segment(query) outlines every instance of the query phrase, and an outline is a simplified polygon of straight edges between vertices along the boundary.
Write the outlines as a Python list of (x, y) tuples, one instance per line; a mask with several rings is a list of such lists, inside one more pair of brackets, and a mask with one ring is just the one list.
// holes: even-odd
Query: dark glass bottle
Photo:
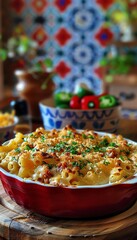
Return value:
[(14, 110), (15, 110), (15, 115), (18, 117), (19, 121), (15, 128), (15, 131), (20, 132), (24, 133), (22, 134), (28, 133), (32, 131), (32, 122), (30, 117), (28, 113), (28, 106), (26, 101), (22, 99), (17, 99), (19, 100), (15, 100), (11, 101), (10, 106), (11, 109)]

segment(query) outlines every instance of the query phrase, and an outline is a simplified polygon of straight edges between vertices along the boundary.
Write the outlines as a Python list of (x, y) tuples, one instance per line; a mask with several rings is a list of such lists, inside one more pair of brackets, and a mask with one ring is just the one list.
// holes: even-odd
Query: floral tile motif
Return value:
[(98, 26), (100, 19), (100, 17), (96, 8), (90, 7), (91, 8), (83, 7), (85, 8), (78, 7), (80, 8), (75, 7), (77, 8), (73, 8), (73, 9), (70, 16), (70, 23), (72, 24), (72, 28), (77, 31), (83, 32), (87, 31), (91, 31), (95, 30)]
[(36, 13), (40, 14), (44, 12), (45, 8), (48, 6), (48, 2), (45, 0), (32, 0), (32, 1), (31, 5), (36, 12)]
[(79, 44), (73, 44), (71, 49), (72, 55), (72, 61), (76, 64), (85, 66), (83, 65), (91, 65), (91, 66), (95, 63), (97, 62), (98, 58), (98, 53), (96, 45), (92, 44), (93, 43), (89, 44), (81, 43), (83, 44), (81, 44), (77, 43)]
[(11, 8), (12, 9), (17, 13), (21, 13), (25, 7), (25, 0), (12, 0), (10, 4)]
[(44, 43), (44, 42), (48, 40), (48, 36), (45, 31), (42, 27), (38, 27), (34, 32), (32, 36), (33, 39), (37, 41), (39, 45), (43, 45)]
[(67, 75), (68, 74), (71, 72), (71, 68), (64, 62), (63, 61), (59, 62), (59, 63), (56, 67), (56, 71), (59, 75), (60, 77), (65, 78)]
[(112, 40), (114, 36), (111, 30), (107, 27), (101, 27), (97, 33), (96, 32), (95, 37), (102, 47), (106, 47), (107, 46), (110, 41), (111, 43), (111, 39)]
[(62, 12), (66, 11), (68, 7), (72, 4), (72, 0), (55, 0), (55, 3), (54, 3), (57, 8), (58, 8), (60, 12)]
[(111, 7), (114, 2), (114, 0), (96, 0), (97, 4), (99, 4), (102, 8), (102, 9), (106, 10)]
[(58, 29), (60, 30), (56, 33), (55, 38), (61, 46), (63, 46), (67, 44), (67, 43), (72, 37), (71, 33), (69, 33), (69, 31), (64, 28), (60, 28), (62, 29)]
[(38, 42), (39, 47), (38, 54), (38, 58), (45, 58), (45, 54), (52, 58), (58, 75), (54, 78), (58, 90), (67, 90), (73, 91), (75, 84), (83, 82), (87, 84), (94, 91), (99, 94), (102, 90), (102, 73), (98, 66), (98, 64), (102, 56), (105, 52), (107, 45), (113, 38), (113, 31), (104, 26), (105, 17), (106, 13), (113, 4), (115, 0), (94, 0), (90, 1), (84, 0), (27, 0), (10, 0), (10, 5), (13, 12), (13, 27), (20, 25), (26, 32), (29, 35)]

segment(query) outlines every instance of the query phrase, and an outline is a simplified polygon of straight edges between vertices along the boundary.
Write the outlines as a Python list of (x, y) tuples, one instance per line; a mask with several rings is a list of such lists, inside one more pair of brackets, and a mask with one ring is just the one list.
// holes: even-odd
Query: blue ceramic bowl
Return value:
[(73, 126), (74, 128), (79, 129), (91, 129), (96, 131), (100, 131), (114, 133), (117, 131), (120, 118), (120, 112), (121, 108), (120, 106), (116, 106), (111, 108), (105, 109), (95, 109), (83, 110), (67, 109), (63, 109), (55, 107), (54, 106), (53, 99), (45, 99), (39, 103), (40, 111), (42, 117), (44, 128), (48, 130), (55, 128), (58, 129), (62, 128), (69, 124)]

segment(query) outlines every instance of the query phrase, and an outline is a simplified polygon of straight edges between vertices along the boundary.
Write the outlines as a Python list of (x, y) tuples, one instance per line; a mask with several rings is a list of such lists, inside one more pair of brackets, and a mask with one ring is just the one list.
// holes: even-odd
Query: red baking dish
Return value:
[[(48, 184), (43, 184), (39, 182), (35, 182), (27, 179), (25, 180), (17, 176), (6, 171), (0, 167), (0, 177), (4, 188), (7, 194), (18, 204), (25, 208), (38, 213), (49, 217), (72, 218), (97, 218), (110, 216), (118, 213), (122, 212), (130, 207), (137, 199), (137, 173), (133, 178), (122, 183), (116, 184), (108, 184), (100, 185), (68, 187), (52, 186)], [(137, 143), (130, 140), (127, 140), (132, 144), (136, 145)], [(109, 133), (98, 133), (102, 135)]]
[(72, 218), (95, 218), (104, 217), (119, 213), (125, 210), (131, 206), (135, 202), (137, 198), (137, 175), (133, 179), (123, 183), (115, 185), (109, 184), (97, 186), (89, 186), (67, 187), (56, 187), (47, 185), (43, 185), (39, 183), (29, 180), (25, 180), (25, 181), (18, 177), (9, 173), (2, 169), (0, 169), (0, 175), (3, 186), (7, 194), (18, 204), (28, 209), (38, 213), (44, 215), (51, 217)]

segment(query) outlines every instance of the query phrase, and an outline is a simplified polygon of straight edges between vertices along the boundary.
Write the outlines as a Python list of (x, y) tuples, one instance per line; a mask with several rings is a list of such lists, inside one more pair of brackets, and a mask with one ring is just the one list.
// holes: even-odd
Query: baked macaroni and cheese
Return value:
[(10, 113), (6, 112), (4, 113), (0, 112), (0, 128), (3, 127), (4, 127), (14, 124), (14, 120), (15, 112), (13, 111)]
[(78, 131), (70, 126), (66, 126), (66, 127), (58, 131), (54, 129), (50, 131), (48, 131), (40, 127), (30, 134), (24, 135), (20, 133), (17, 133), (15, 138), (9, 141), (7, 145), (0, 146), (0, 167), (11, 173), (16, 175), (24, 179), (28, 179), (42, 183), (57, 186), (97, 185), (111, 183), (120, 183), (133, 177), (137, 172), (137, 145), (130, 143), (120, 135), (110, 134), (112, 135), (102, 135), (90, 130), (86, 130)]

